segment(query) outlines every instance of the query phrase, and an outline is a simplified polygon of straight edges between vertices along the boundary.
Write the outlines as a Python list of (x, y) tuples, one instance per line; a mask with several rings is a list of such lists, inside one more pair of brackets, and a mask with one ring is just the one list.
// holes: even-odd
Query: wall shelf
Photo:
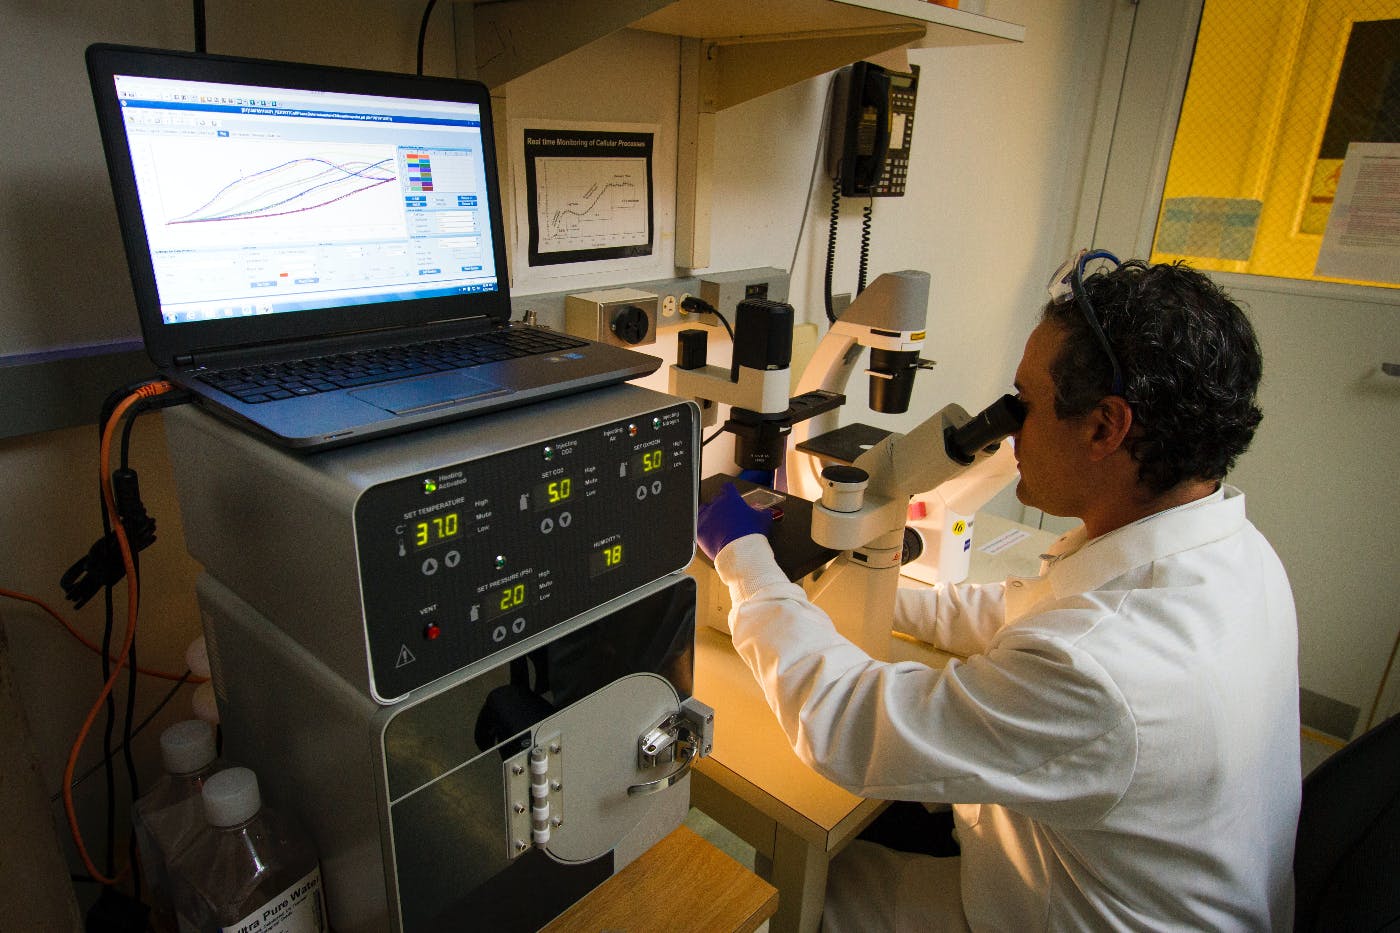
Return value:
[(457, 0), (453, 6), (460, 73), (476, 77), (494, 89), (582, 46), (625, 28), (681, 37), (681, 107), (678, 148), (676, 265), (685, 269), (705, 268), (709, 260), (709, 190), (714, 148), (714, 116), (720, 111), (806, 79), (894, 49), (1023, 42), (1024, 26), (916, 0)]
[[(586, 0), (458, 0), (455, 4), (459, 55), (474, 68), (476, 77), (494, 88), (621, 28), (631, 28), (700, 40), (712, 48), (749, 50), (732, 56), (730, 64), (739, 69), (759, 62), (765, 71), (796, 69), (784, 83), (773, 84), (769, 91), (887, 49), (908, 45), (916, 47), (966, 45), (1023, 41), (1024, 26), (916, 0)], [(795, 49), (773, 63), (768, 53), (785, 46)], [(742, 78), (730, 77), (729, 85), (743, 87)], [(743, 100), (726, 98), (728, 107)], [(839, 64), (826, 64), (834, 54)]]

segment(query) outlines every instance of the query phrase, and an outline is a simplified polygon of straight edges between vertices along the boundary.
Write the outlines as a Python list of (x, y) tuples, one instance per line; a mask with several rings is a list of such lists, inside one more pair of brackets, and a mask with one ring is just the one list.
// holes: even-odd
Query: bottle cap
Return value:
[(187, 720), (172, 725), (163, 731), (160, 738), (161, 755), (164, 768), (169, 774), (188, 774), (202, 769), (215, 759), (217, 754), (213, 732), (207, 723), (199, 720)]
[(261, 808), (261, 800), (256, 776), (251, 769), (240, 767), (232, 767), (216, 773), (204, 782), (202, 794), (206, 819), (212, 826), (223, 827), (233, 826), (250, 820)]
[(215, 692), (212, 682), (206, 682), (195, 687), (190, 697), (192, 711), (196, 717), (206, 723), (216, 726), (221, 722)]
[(200, 635), (190, 643), (185, 654), (186, 665), (194, 676), (208, 678), (211, 674), (211, 667), (207, 649), (206, 636)]

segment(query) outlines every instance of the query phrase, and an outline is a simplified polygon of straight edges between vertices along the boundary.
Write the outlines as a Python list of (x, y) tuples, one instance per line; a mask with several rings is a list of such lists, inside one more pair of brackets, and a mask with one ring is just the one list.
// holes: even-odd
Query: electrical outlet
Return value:
[(627, 287), (565, 296), (566, 331), (572, 334), (616, 346), (631, 347), (655, 343), (656, 338), (658, 307), (658, 296)]
[(708, 274), (700, 277), (699, 297), (732, 320), (735, 308), (745, 299), (760, 298), (786, 303), (788, 295), (789, 275), (782, 270), (770, 266), (732, 272)]
[(714, 313), (689, 310), (684, 307), (684, 303), (691, 295), (683, 293), (679, 298), (677, 304), (678, 317), (682, 326), (691, 327), (699, 325), (716, 328), (722, 326)]

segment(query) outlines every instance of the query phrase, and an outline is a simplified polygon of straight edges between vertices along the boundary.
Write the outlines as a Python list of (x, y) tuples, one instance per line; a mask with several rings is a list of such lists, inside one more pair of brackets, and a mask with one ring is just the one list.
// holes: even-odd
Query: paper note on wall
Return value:
[(1164, 253), (1225, 260), (1248, 261), (1253, 250), (1262, 203), (1258, 200), (1211, 197), (1168, 198), (1164, 203), (1162, 220), (1155, 244), (1155, 250)]
[(1348, 148), (1332, 210), (1330, 214), (1315, 270), (1316, 276), (1354, 280), (1400, 284), (1400, 144), (1352, 143)]

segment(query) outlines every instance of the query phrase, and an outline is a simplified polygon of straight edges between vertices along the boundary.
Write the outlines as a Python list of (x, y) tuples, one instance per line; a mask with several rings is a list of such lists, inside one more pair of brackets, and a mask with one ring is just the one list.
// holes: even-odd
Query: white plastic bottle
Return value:
[(256, 776), (248, 768), (234, 767), (220, 771), (205, 782), (202, 795), (207, 825), (171, 863), (171, 877), (180, 933), (325, 933), (327, 929), (318, 856), (308, 837), (289, 819), (262, 804)]
[(160, 738), (161, 757), (165, 772), (152, 789), (134, 804), (132, 818), (152, 902), (154, 929), (163, 933), (176, 930), (168, 876), (168, 864), (205, 825), (201, 797), (204, 781), (225, 765), (217, 756), (213, 729), (206, 723), (196, 719), (175, 723), (163, 731)]

